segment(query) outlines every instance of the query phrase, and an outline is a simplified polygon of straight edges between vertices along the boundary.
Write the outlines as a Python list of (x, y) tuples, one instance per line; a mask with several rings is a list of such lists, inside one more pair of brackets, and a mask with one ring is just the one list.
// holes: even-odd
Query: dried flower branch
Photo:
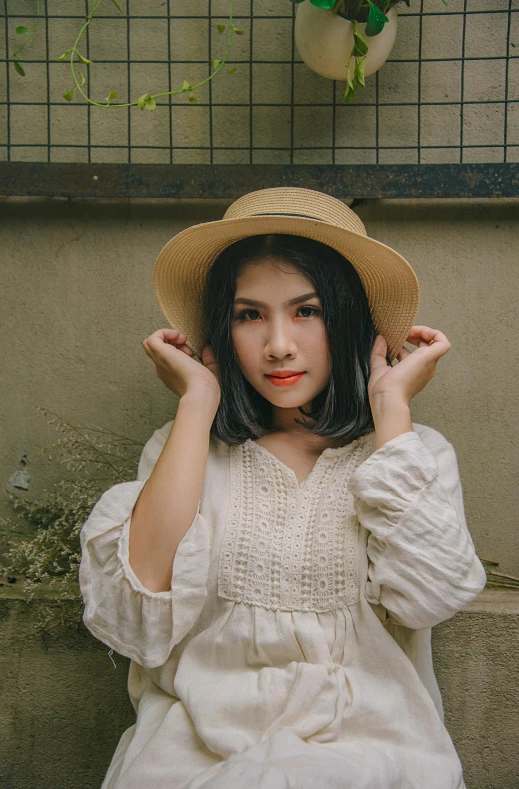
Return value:
[(82, 603), (78, 581), (78, 570), (81, 557), (80, 534), (83, 525), (104, 490), (118, 483), (135, 479), (142, 443), (101, 427), (89, 427), (67, 423), (52, 412), (40, 407), (48, 423), (53, 425), (64, 436), (53, 445), (52, 451), (42, 450), (43, 454), (50, 460), (57, 460), (74, 473), (73, 479), (61, 480), (54, 484), (52, 491), (46, 492), (42, 501), (26, 501), (9, 494), (16, 517), (0, 520), (0, 525), (10, 544), (1, 565), (3, 575), (24, 576), (23, 595), (29, 601), (43, 584), (54, 585), (58, 583), (69, 586), (68, 597), (74, 604), (43, 606), (39, 627), (47, 631), (61, 625), (78, 626), (82, 616)]

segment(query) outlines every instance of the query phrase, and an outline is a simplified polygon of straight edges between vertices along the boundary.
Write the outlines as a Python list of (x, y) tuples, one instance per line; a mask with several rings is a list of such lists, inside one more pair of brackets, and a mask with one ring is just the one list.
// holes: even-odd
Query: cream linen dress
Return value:
[(83, 527), (80, 584), (85, 605), (84, 622), (93, 635), (130, 660), (128, 691), (137, 714), (136, 723), (122, 735), (101, 789), (464, 789), (462, 767), (444, 723), (441, 699), (432, 664), (430, 628), (461, 610), (482, 591), (487, 580), (466, 525), (456, 456), (451, 444), (436, 430), (419, 424), (375, 450), (374, 431), (342, 447), (325, 449), (304, 483), (298, 484), (294, 471), (253, 440), (233, 446), (212, 437), (199, 511), (175, 554), (170, 591), (152, 593), (142, 586), (129, 564), (128, 542), (132, 510), (174, 424), (170, 421), (145, 444), (136, 481), (118, 484), (104, 493)]

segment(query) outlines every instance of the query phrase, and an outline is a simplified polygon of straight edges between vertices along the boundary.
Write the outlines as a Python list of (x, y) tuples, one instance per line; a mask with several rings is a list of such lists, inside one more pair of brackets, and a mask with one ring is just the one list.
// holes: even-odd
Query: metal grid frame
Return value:
[[(250, 26), (249, 59), (232, 59), (232, 64), (273, 64), (281, 61), (253, 59), (253, 30), (256, 20), (291, 19), (290, 147), (281, 151), (288, 154), (288, 162), (255, 164), (253, 111), (256, 106), (282, 106), (278, 104), (259, 104), (253, 102), (253, 68), (250, 72), (248, 103), (213, 102), (213, 83), (208, 84), (208, 146), (195, 146), (208, 152), (207, 164), (176, 164), (175, 153), (183, 148), (174, 144), (173, 127), (169, 123), (169, 146), (132, 146), (132, 108), (127, 109), (128, 145), (92, 144), (92, 107), (87, 107), (87, 145), (52, 144), (51, 113), (48, 108), (64, 104), (50, 99), (49, 19), (85, 19), (77, 15), (48, 15), (49, 0), (42, 0), (45, 29), (45, 59), (31, 61), (47, 65), (47, 101), (33, 102), (10, 102), (9, 67), (5, 63), (6, 99), (7, 127), (7, 163), (0, 165), (0, 186), (4, 194), (56, 194), (58, 171), (62, 184), (67, 181), (66, 194), (107, 194), (108, 184), (113, 184), (113, 193), (139, 196), (178, 195), (184, 188), (191, 172), (191, 185), (197, 182), (201, 196), (227, 196), (233, 196), (238, 181), (263, 183), (268, 174), (277, 181), (298, 183), (311, 181), (317, 189), (328, 183), (329, 189), (358, 196), (517, 196), (518, 190), (519, 139), (508, 137), (508, 117), (519, 108), (519, 98), (510, 97), (510, 70), (512, 61), (519, 63), (510, 55), (512, 22), (519, 24), (519, 6), (516, 0), (508, 0), (506, 10), (469, 9), (470, 0), (463, 0), (463, 9), (450, 11), (448, 17), (462, 17), (462, 50), (460, 58), (422, 58), (424, 18), (441, 15), (424, 9), (425, 0), (420, 0), (420, 11), (406, 9), (404, 17), (419, 17), (418, 59), (398, 59), (397, 63), (417, 63), (417, 103), (381, 101), (379, 71), (373, 76), (374, 101), (364, 101), (358, 106), (375, 108), (375, 145), (364, 147), (375, 154), (374, 164), (343, 164), (338, 157), (342, 149), (337, 143), (337, 116), (342, 110), (340, 99), (343, 83), (333, 83), (332, 102), (295, 102), (295, 70), (297, 66), (293, 32), (295, 13), (293, 6), (290, 14), (262, 16), (254, 12), (254, 0), (250, 0), (250, 15), (238, 14), (239, 21), (246, 19)], [(465, 100), (465, 62), (474, 61), (505, 61), (504, 98), (477, 103), (503, 106), (503, 138), (495, 145), (470, 145), (471, 149), (502, 149), (502, 162), (464, 162), (464, 116), (467, 106), (477, 102)], [(417, 130), (416, 149), (418, 162), (424, 150), (453, 148), (459, 155), (459, 163), (417, 164), (384, 164), (383, 155), (386, 146), (381, 144), (379, 114), (384, 107), (417, 107)], [(11, 161), (10, 108), (19, 104), (47, 107), (47, 144), (29, 143), (24, 147), (47, 148), (47, 163)], [(298, 152), (321, 150), (311, 146), (297, 146), (295, 136), (295, 113), (300, 107), (332, 107), (330, 161), (326, 164), (298, 163)], [(506, 15), (506, 56), (468, 57), (465, 52), (467, 21), (472, 14)], [(421, 95), (423, 63), (461, 62), (461, 94), (458, 101), (423, 101)], [(459, 105), (460, 114), (459, 145), (423, 145), (422, 107)], [(249, 107), (249, 145), (215, 146), (213, 115), (215, 107)], [(168, 151), (169, 164), (132, 164), (132, 151), (145, 147)], [(87, 162), (66, 164), (51, 161), (52, 148), (87, 148)], [(92, 161), (97, 147), (128, 150), (128, 164), (107, 164)], [(103, 14), (103, 19), (126, 19), (128, 63), (131, 58), (130, 20), (158, 20), (161, 16), (132, 14), (129, 7), (125, 15)], [(171, 19), (200, 19), (200, 16), (172, 15), (173, 0), (167, 0), (168, 64), (185, 63), (171, 58)], [(248, 161), (242, 164), (218, 165), (218, 152), (243, 150)], [(216, 0), (208, 0), (208, 60), (191, 61), (209, 67), (215, 17), (212, 12)], [(7, 53), (9, 49), (9, 0), (2, 0)], [(164, 60), (132, 60), (132, 63), (163, 64)], [(232, 182), (224, 189), (225, 171), (232, 172)], [(170, 115), (179, 105), (168, 99)], [(410, 150), (410, 146), (392, 146), (391, 150)], [(32, 182), (37, 171), (39, 181), (38, 192)], [(128, 67), (128, 94), (131, 89), (131, 71)], [(90, 54), (89, 38), (86, 34), (86, 56)], [(168, 66), (169, 91), (172, 87), (171, 70)], [(22, 19), (24, 15), (15, 13), (16, 19)], [(103, 60), (105, 64), (122, 62)], [(88, 0), (84, 0), (85, 10), (89, 7)], [(101, 171), (103, 184), (98, 183)], [(340, 186), (334, 187), (334, 177)]]

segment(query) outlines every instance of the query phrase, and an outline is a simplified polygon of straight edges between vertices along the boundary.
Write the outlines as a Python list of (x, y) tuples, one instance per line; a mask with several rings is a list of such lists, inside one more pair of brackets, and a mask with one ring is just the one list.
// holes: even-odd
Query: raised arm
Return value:
[[(197, 620), (206, 599), (211, 543), (210, 525), (205, 520), (201, 507), (209, 450), (209, 431), (216, 408), (219, 389), (212, 382), (214, 373), (174, 347), (166, 348), (167, 342), (185, 342), (185, 338), (172, 330), (161, 330), (162, 340), (156, 336), (147, 352), (154, 353), (159, 377), (181, 397), (176, 419), (155, 432), (144, 448), (139, 465), (137, 480), (118, 484), (106, 491), (94, 507), (81, 532), (82, 556), (79, 571), (80, 587), (85, 605), (84, 622), (93, 635), (118, 652), (147, 667), (161, 666)], [(212, 354), (205, 352), (204, 365), (213, 365)]]
[[(156, 365), (158, 377), (181, 398), (173, 427), (160, 456), (136, 503), (131, 519), (129, 542), (129, 562), (135, 574), (144, 587), (153, 592), (167, 591), (171, 584), (171, 569), (177, 548), (192, 523), (197, 511), (205, 478), (210, 440), (210, 429), (219, 404), (220, 392), (215, 373), (190, 358), (191, 352), (185, 344), (186, 337), (175, 330), (162, 329), (153, 334), (143, 342), (143, 346)], [(209, 366), (215, 363), (210, 355), (205, 357)]]
[(438, 360), (452, 348), (444, 333), (426, 326), (413, 326), (406, 341), (418, 348), (411, 352), (403, 346), (397, 356), (397, 366), (389, 366), (386, 361), (387, 343), (383, 335), (378, 335), (373, 346), (368, 392), (376, 433), (375, 452), (351, 476), (348, 487), (355, 499), (356, 512), (362, 525), (371, 532), (367, 545), (369, 568), (365, 594), (368, 602), (383, 605), (396, 623), (415, 629), (428, 628), (452, 616), (477, 596), (485, 586), (486, 577), (466, 524), (456, 457), (453, 447), (439, 434), (429, 450), (414, 432), (409, 409), (410, 400), (434, 377)]
[(153, 592), (168, 591), (171, 583), (171, 570), (177, 547), (187, 532), (196, 515), (203, 487), (208, 457), (210, 429), (215, 414), (202, 397), (185, 395), (180, 401), (172, 429), (160, 456), (137, 501), (131, 518), (129, 541), (129, 562), (136, 575), (145, 588)]

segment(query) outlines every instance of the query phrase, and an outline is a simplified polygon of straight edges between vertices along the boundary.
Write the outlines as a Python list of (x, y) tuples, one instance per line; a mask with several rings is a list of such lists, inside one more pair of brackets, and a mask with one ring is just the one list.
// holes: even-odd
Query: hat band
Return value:
[(291, 217), (306, 218), (318, 221), (325, 221), (313, 216), (288, 212), (287, 213), (281, 212), (268, 212), (266, 213), (256, 213), (250, 216), (286, 216)]

